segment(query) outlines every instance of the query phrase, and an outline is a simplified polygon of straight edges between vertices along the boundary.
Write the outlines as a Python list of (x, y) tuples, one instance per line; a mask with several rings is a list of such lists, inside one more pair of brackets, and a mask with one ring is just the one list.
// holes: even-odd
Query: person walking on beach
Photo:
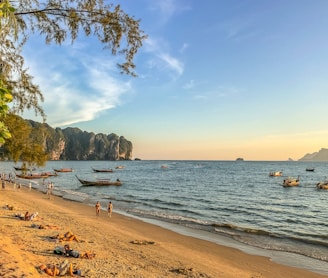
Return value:
[(111, 217), (112, 211), (113, 209), (113, 205), (111, 201), (108, 203), (108, 217)]
[(98, 200), (95, 206), (96, 210), (96, 216), (99, 216), (100, 212), (100, 203)]
[(30, 180), (29, 185), (29, 190), (30, 192), (32, 188), (32, 184)]
[(53, 182), (49, 181), (48, 184), (47, 195), (49, 195), (49, 199), (51, 199), (51, 195), (53, 194), (54, 185)]
[(50, 182), (50, 195), (54, 194), (53, 193), (54, 187), (54, 183), (52, 182)]
[(49, 180), (48, 184), (47, 191), (48, 198), (51, 199), (51, 184)]

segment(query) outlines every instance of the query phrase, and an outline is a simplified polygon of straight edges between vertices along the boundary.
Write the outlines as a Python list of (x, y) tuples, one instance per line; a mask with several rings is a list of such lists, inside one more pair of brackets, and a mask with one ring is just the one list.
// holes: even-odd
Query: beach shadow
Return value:
[(60, 243), (60, 241), (58, 239), (54, 238), (53, 238), (50, 236), (39, 236), (39, 237), (41, 240), (55, 243)]
[(189, 274), (193, 273), (193, 268), (177, 268), (175, 269), (171, 269), (170, 272), (184, 275), (191, 275)]
[(130, 241), (130, 243), (138, 245), (155, 245), (155, 242), (151, 241), (141, 240), (132, 240), (134, 241)]
[(13, 216), (4, 215), (0, 216), (0, 218), (11, 219), (15, 219), (20, 220), (18, 217), (14, 216)]
[(52, 252), (48, 251), (30, 251), (33, 253), (37, 255), (45, 256), (49, 257), (53, 257), (57, 255)]
[(186, 268), (179, 268), (171, 269), (170, 272), (189, 277), (196, 277), (209, 278), (212, 276), (206, 275), (208, 274), (196, 272), (193, 268), (189, 268), (185, 267)]

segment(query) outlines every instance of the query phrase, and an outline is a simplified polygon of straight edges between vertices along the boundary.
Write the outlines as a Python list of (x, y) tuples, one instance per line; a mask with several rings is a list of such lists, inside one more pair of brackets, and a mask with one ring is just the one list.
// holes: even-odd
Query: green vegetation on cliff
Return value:
[[(8, 140), (4, 145), (5, 155), (8, 159), (23, 160), (21, 148), (17, 146), (19, 142), (19, 137), (23, 138), (24, 143), (29, 149), (33, 146), (37, 146), (38, 154), (46, 155), (45, 160), (127, 160), (131, 160), (133, 147), (132, 143), (124, 138), (113, 133), (107, 135), (102, 133), (98, 134), (91, 132), (82, 131), (78, 128), (69, 127), (64, 129), (58, 128), (53, 128), (47, 124), (37, 122), (30, 120), (25, 120), (21, 119), (20, 123), (21, 125), (23, 120), (27, 124), (24, 128), (16, 126), (12, 123), (10, 131), (18, 134), (12, 140)], [(16, 120), (20, 118), (15, 117)]]

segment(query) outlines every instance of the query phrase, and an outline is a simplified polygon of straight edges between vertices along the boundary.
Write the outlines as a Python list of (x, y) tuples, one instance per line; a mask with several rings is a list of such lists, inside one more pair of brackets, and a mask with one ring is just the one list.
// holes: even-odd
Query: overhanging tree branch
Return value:
[(140, 28), (140, 21), (122, 11), (119, 5), (106, 5), (103, 0), (7, 0), (0, 0), (0, 56), (1, 72), (0, 77), (1, 87), (9, 90), (13, 98), (12, 113), (20, 113), (27, 109), (33, 109), (37, 115), (41, 115), (45, 122), (46, 116), (40, 104), (43, 100), (43, 96), (39, 87), (33, 83), (33, 78), (24, 67), (24, 58), (21, 54), (21, 50), (31, 34), (36, 33), (43, 35), (46, 43), (54, 43), (59, 45), (69, 38), (74, 42), (82, 32), (87, 36), (96, 36), (101, 44), (114, 55), (123, 56), (123, 61), (117, 65), (121, 73), (136, 76), (134, 58), (147, 36)]
[[(119, 5), (115, 6), (111, 5), (104, 5), (103, 0), (83, 0), (71, 1), (49, 0), (43, 3), (39, 3), (39, 1), (25, 0), (27, 1), (18, 1), (19, 5), (16, 8), (15, 14), (18, 20), (20, 30), (26, 38), (30, 32), (37, 32), (45, 36), (46, 43), (55, 43), (60, 44), (66, 40), (68, 35), (73, 43), (76, 40), (81, 30), (86, 36), (93, 35), (103, 44), (105, 49), (110, 49), (113, 55), (123, 55), (125, 60), (121, 63), (117, 64), (122, 73), (129, 74), (136, 77), (135, 69), (134, 58), (143, 41), (147, 37), (139, 26), (141, 20), (136, 20), (122, 11)], [(21, 2), (25, 2), (23, 6)]]

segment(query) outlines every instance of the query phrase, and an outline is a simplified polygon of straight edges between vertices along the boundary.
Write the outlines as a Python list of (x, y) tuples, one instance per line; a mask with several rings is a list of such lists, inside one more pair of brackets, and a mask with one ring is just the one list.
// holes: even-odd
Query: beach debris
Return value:
[(192, 271), (193, 273), (193, 268), (189, 268), (185, 267), (186, 268), (180, 268), (169, 270), (172, 272), (185, 275), (189, 275)]
[(152, 241), (140, 240), (132, 240), (134, 241), (130, 241), (130, 243), (140, 245), (153, 245), (156, 243)]
[(52, 225), (46, 224), (47, 225), (39, 224), (41, 225), (35, 224), (34, 223), (30, 226), (33, 228), (42, 229), (51, 229), (58, 230), (61, 228), (57, 226), (56, 225)]
[(209, 278), (212, 277), (206, 274), (207, 273), (199, 272), (196, 271), (192, 268), (185, 267), (181, 268), (171, 269), (170, 272), (176, 273), (182, 275), (192, 278), (197, 277), (197, 278), (201, 277), (205, 278)]

